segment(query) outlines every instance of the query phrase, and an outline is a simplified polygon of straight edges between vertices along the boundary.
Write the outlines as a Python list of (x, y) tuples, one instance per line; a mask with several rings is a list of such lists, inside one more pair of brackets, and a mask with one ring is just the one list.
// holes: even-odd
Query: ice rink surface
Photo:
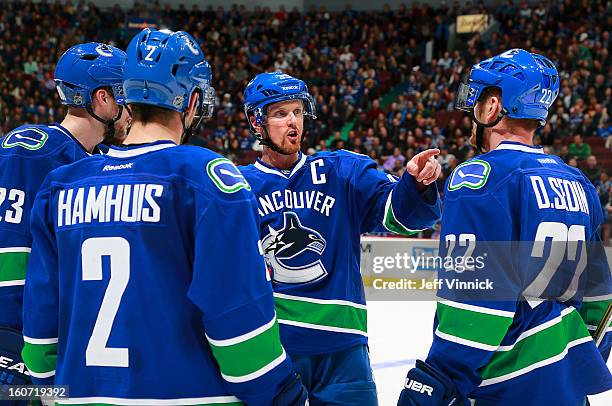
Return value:
[[(414, 365), (415, 359), (419, 358), (425, 359), (432, 339), (433, 316), (435, 311), (435, 302), (409, 302), (369, 301), (368, 306), (368, 328), (372, 365), (378, 390), (379, 402), (380, 406), (395, 406), (407, 371)], [(592, 406), (612, 406), (612, 390), (589, 398)], [(612, 370), (612, 361), (607, 364)]]

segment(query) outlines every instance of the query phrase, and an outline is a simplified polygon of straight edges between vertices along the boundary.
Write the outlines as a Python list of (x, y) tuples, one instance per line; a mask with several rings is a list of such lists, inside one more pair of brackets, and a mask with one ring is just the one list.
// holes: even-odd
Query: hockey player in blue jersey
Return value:
[[(31, 247), (30, 214), (35, 196), (45, 176), (53, 169), (88, 156), (103, 139), (124, 135), (130, 115), (123, 113), (122, 78), (122, 67), (125, 60), (125, 53), (117, 48), (99, 43), (88, 43), (75, 46), (66, 51), (58, 61), (55, 71), (56, 87), (63, 105), (67, 106), (67, 115), (60, 124), (40, 125), (24, 125), (10, 132), (0, 140), (0, 355), (14, 360), (16, 364), (22, 345), (20, 341), (22, 325), (22, 302), (26, 268)], [(1, 371), (5, 364), (0, 364)]]
[(366, 156), (343, 151), (305, 156), (300, 150), (304, 133), (304, 120), (316, 118), (314, 102), (304, 82), (281, 72), (259, 74), (249, 83), (244, 93), (245, 109), (253, 133), (264, 146), (262, 160), (241, 169), (257, 198), (262, 245), (271, 271), (282, 341), (307, 388), (312, 405), (373, 405), (377, 403), (376, 389), (372, 377), (367, 348), (367, 324), (364, 291), (360, 273), (360, 235), (382, 226), (395, 233), (407, 235), (432, 226), (441, 215), (435, 182), (441, 170), (433, 156), (439, 151), (429, 150), (417, 155), (408, 165), (406, 173), (399, 180), (376, 170), (376, 163)]
[[(609, 349), (609, 336), (598, 349), (589, 333), (600, 321), (612, 295), (610, 271), (598, 233), (603, 217), (597, 194), (588, 179), (578, 170), (565, 165), (559, 157), (546, 155), (533, 143), (534, 131), (546, 122), (548, 111), (558, 95), (560, 78), (554, 64), (546, 57), (519, 49), (513, 49), (472, 66), (468, 82), (458, 89), (456, 107), (469, 112), (474, 124), (471, 142), (485, 153), (457, 167), (446, 184), (439, 256), (456, 260), (484, 258), (483, 267), (459, 273), (451, 266), (438, 272), (444, 282), (439, 290), (433, 342), (426, 360), (417, 362), (416, 367), (409, 371), (397, 405), (469, 405), (471, 400), (476, 406), (537, 405), (576, 406), (585, 404), (586, 396), (612, 389), (612, 377), (601, 354)], [(461, 282), (475, 282), (479, 279), (491, 279), (491, 289), (459, 288)]]
[(133, 125), (123, 147), (110, 147), (108, 154), (95, 156), (55, 170), (46, 179), (36, 199), (32, 219), (33, 248), (26, 278), (24, 302), (24, 358), (35, 382), (69, 386), (71, 403), (87, 404), (189, 405), (198, 404), (231, 405), (304, 405), (308, 397), (281, 344), (271, 289), (259, 243), (255, 202), (250, 187), (233, 163), (206, 149), (180, 145), (203, 118), (211, 116), (214, 102), (210, 67), (196, 41), (188, 33), (145, 29), (130, 42), (124, 76), (125, 99), (133, 111)]

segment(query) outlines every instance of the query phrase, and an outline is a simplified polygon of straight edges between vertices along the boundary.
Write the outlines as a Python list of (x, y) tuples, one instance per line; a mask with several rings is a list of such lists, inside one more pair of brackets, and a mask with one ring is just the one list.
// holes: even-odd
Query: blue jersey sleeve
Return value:
[(392, 176), (377, 170), (375, 162), (368, 157), (357, 156), (353, 159), (355, 165), (351, 168), (350, 181), (355, 193), (355, 202), (361, 223), (361, 233), (372, 231), (381, 226), (390, 231), (402, 235), (410, 235), (433, 226), (440, 217), (440, 205), (436, 185), (432, 184), (422, 194), (417, 190), (412, 176), (406, 172), (399, 180)]
[(31, 229), (33, 240), (32, 253), (28, 265), (24, 296), (23, 321), (24, 347), (22, 351), (22, 356), (35, 384), (48, 385), (53, 384), (55, 373), (58, 342), (59, 289), (58, 284), (58, 257), (53, 225), (49, 222), (50, 192), (47, 179), (36, 197), (32, 212)]
[(85, 152), (77, 143), (54, 127), (31, 125), (26, 125), (15, 129), (1, 139), (0, 156), (0, 309), (0, 326), (7, 326), (17, 330), (22, 330), (22, 305), (26, 268), (31, 249), (30, 217), (35, 197), (46, 175), (55, 168), (85, 156)]
[(194, 269), (193, 279), (188, 293), (190, 298), (203, 312), (203, 327), (209, 344), (230, 392), (249, 404), (258, 405), (269, 405), (283, 383), (291, 374), (291, 364), (280, 341), (279, 328), (274, 308), (273, 292), (261, 250), (256, 216), (257, 210), (255, 198), (250, 191), (243, 189), (232, 193), (217, 192), (215, 196), (200, 194), (196, 207), (200, 215), (196, 227)]
[(30, 218), (35, 197), (46, 174), (57, 166), (55, 162), (48, 157), (25, 156), (14, 154), (12, 155), (0, 155), (0, 307), (6, 310), (0, 312), (0, 325), (11, 327), (18, 330), (22, 329), (21, 308), (27, 263), (30, 254), (32, 241), (30, 230)]

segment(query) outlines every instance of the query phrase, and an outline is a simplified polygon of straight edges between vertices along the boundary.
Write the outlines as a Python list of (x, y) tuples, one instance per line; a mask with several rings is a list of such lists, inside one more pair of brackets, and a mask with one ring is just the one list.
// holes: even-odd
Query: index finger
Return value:
[(420, 153), (416, 156), (419, 161), (425, 161), (434, 156), (440, 154), (440, 150), (436, 148), (432, 148), (424, 151)]

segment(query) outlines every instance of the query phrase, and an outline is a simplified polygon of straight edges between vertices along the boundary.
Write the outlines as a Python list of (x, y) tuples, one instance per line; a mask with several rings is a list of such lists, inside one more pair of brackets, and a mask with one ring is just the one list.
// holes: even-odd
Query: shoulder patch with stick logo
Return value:
[(239, 170), (229, 159), (223, 158), (216, 158), (208, 163), (206, 167), (206, 172), (216, 186), (224, 193), (234, 193), (241, 189), (251, 190), (251, 188), (247, 181)]
[(448, 190), (453, 191), (465, 187), (472, 189), (480, 189), (485, 185), (491, 172), (491, 167), (488, 162), (481, 160), (475, 159), (462, 164), (457, 167), (452, 174), (448, 186)]

